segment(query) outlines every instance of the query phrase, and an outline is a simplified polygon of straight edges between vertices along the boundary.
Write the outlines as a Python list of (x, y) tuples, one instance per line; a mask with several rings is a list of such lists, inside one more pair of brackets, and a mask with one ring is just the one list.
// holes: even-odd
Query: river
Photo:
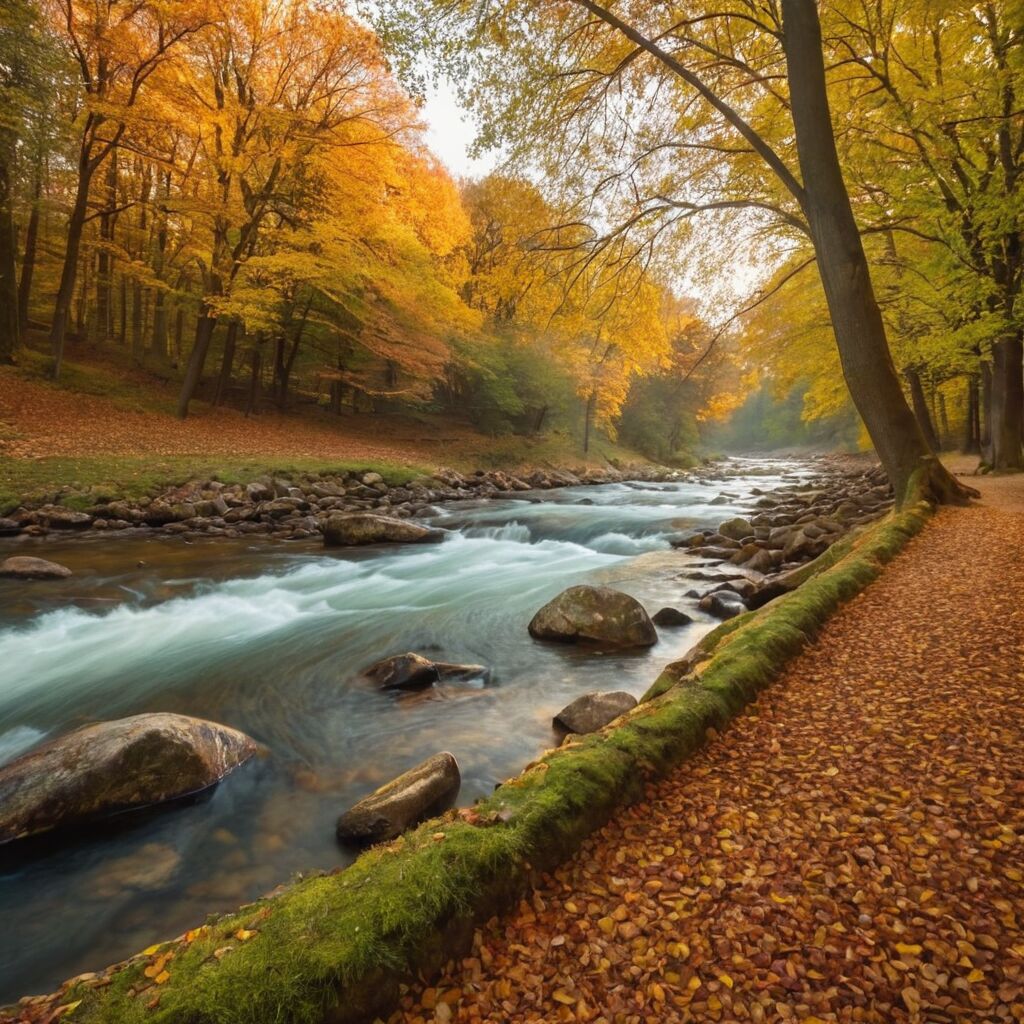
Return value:
[[(152, 711), (182, 712), (237, 726), (267, 746), (270, 754), (235, 773), (199, 802), (121, 819), (111, 828), (0, 861), (0, 1004), (113, 962), (261, 894), (298, 872), (343, 866), (355, 856), (334, 840), (334, 820), (357, 799), (439, 749), (454, 752), (464, 776), (459, 805), (470, 804), (556, 742), (550, 718), (576, 695), (599, 688), (643, 693), (664, 664), (683, 653), (715, 624), (684, 597), (697, 559), (669, 546), (669, 538), (750, 510), (752, 488), (770, 489), (811, 471), (800, 463), (735, 460), (728, 481), (611, 484), (523, 494), (520, 499), (452, 503), (430, 522), (453, 530), (443, 544), (326, 552), (315, 543), (161, 537), (82, 538), (0, 546), (0, 559), (16, 550), (62, 561), (76, 572), (70, 580), (32, 585), (0, 580), (0, 764), (42, 740), (94, 720)], [(669, 604), (695, 615), (688, 627), (659, 630), (659, 644), (640, 653), (602, 653), (532, 641), (525, 627), (537, 607), (578, 581), (608, 584), (633, 594), (652, 612)], [(448, 685), (417, 693), (378, 693), (358, 673), (377, 658), (417, 650), (437, 660), (484, 663), (493, 673), (487, 685)], [(736, 498), (726, 505), (710, 504), (723, 490)]]

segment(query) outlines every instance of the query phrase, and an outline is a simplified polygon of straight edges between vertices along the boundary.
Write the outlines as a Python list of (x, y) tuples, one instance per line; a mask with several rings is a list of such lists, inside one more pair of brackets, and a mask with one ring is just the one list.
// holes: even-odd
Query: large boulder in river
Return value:
[(12, 556), (0, 563), (0, 577), (22, 579), (60, 579), (72, 576), (72, 571), (65, 566), (39, 558), (28, 556)]
[(177, 714), (151, 713), (90, 725), (47, 742), (0, 769), (0, 844), (63, 827), (77, 826), (111, 815), (192, 795), (210, 787), (258, 752), (258, 744), (244, 733), (212, 722)]
[(539, 610), (529, 624), (529, 632), (534, 638), (568, 643), (589, 642), (621, 647), (650, 646), (657, 642), (657, 630), (643, 607), (634, 597), (610, 588), (579, 585), (567, 589)]
[(571, 733), (584, 734), (595, 732), (637, 705), (637, 699), (630, 694), (623, 691), (614, 692), (594, 692), (582, 695), (560, 711), (553, 719), (554, 725)]
[(324, 542), (326, 546), (352, 546), (382, 543), (422, 543), (439, 542), (444, 539), (445, 531), (434, 529), (400, 519), (368, 513), (330, 515), (324, 525)]
[(452, 754), (445, 752), (435, 755), (385, 785), (353, 806), (338, 819), (336, 830), (339, 841), (358, 845), (367, 845), (391, 840), (421, 821), (445, 809), (457, 795), (462, 783), (458, 763)]

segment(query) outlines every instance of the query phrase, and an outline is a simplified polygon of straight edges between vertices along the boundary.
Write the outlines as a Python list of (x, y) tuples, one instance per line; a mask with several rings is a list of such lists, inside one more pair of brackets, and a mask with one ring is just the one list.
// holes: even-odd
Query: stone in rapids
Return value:
[(400, 519), (366, 513), (331, 515), (323, 526), (325, 546), (354, 546), (384, 543), (437, 543), (444, 539), (445, 531), (427, 527)]
[(89, 725), (47, 742), (0, 769), (0, 844), (63, 828), (78, 826), (123, 812), (186, 797), (210, 788), (259, 751), (258, 743), (240, 731), (213, 722), (171, 713), (152, 713)]
[(567, 589), (539, 610), (529, 624), (529, 633), (536, 639), (570, 643), (587, 642), (619, 647), (651, 646), (657, 642), (657, 630), (642, 605), (634, 597), (610, 588), (579, 585)]

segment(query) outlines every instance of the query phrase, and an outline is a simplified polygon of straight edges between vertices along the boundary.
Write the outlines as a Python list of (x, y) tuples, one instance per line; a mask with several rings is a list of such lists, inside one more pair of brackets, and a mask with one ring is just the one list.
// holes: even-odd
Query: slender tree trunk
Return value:
[(249, 392), (245, 416), (248, 417), (255, 412), (259, 391), (262, 366), (262, 355), (260, 347), (261, 341), (253, 349), (251, 355), (251, 371)]
[(934, 454), (939, 451), (939, 443), (929, 411), (918, 369), (912, 365), (904, 368), (904, 375), (908, 383), (912, 399), (914, 414), (928, 444)]
[(586, 402), (585, 409), (584, 427), (583, 450), (584, 454), (589, 453), (591, 426), (594, 408), (596, 404), (596, 389), (592, 389)]
[(333, 415), (341, 416), (342, 392), (342, 381), (335, 380), (330, 382), (329, 410)]
[(945, 448), (949, 440), (950, 435), (949, 420), (945, 395), (940, 389), (936, 389), (938, 404), (939, 416), (940, 448)]
[(962, 500), (967, 493), (929, 451), (927, 442), (904, 397), (888, 345), (884, 324), (875, 296), (867, 262), (838, 159), (826, 89), (820, 26), (815, 0), (782, 0), (787, 71), (796, 141), (804, 192), (803, 207), (808, 221), (845, 378), (852, 397), (890, 479), (898, 504), (905, 500), (911, 480), (917, 470), (925, 469), (923, 484), (932, 497), (941, 500)]
[(999, 339), (993, 344), (991, 436), (992, 440), (992, 467), (998, 470), (1024, 470), (1024, 452), (1022, 448), (1022, 417), (1024, 410), (1024, 354), (1020, 333), (1015, 333)]
[(963, 454), (975, 454), (980, 451), (980, 447), (977, 427), (978, 421), (978, 404), (979, 400), (978, 387), (978, 378), (976, 374), (969, 374), (966, 379), (966, 410), (962, 450)]
[(82, 236), (86, 217), (91, 174), (88, 170), (88, 155), (84, 150), (80, 158), (76, 194), (69, 218), (65, 255), (55, 305), (50, 335), (51, 354), (52, 358), (51, 375), (55, 380), (59, 379), (64, 353), (65, 340), (76, 283)]
[(27, 225), (18, 295), (18, 311), (20, 328), (23, 333), (27, 329), (32, 285), (36, 260), (40, 214), (42, 182), (42, 174), (41, 165), (36, 166), (33, 184), (33, 200)]
[(986, 455), (986, 460), (991, 462), (992, 416), (992, 375), (991, 364), (987, 361), (981, 361), (981, 381), (982, 385), (981, 392), (980, 443), (982, 452)]
[(109, 157), (104, 182), (105, 193), (103, 210), (99, 219), (99, 235), (100, 239), (98, 251), (96, 285), (96, 341), (104, 343), (112, 339), (114, 318), (113, 305), (113, 279), (114, 259), (112, 251), (116, 221), (118, 161), (116, 149)]
[[(141, 181), (139, 198), (138, 237), (138, 246), (133, 248), (136, 256), (142, 259), (146, 255), (147, 243), (148, 213), (152, 183), (152, 169), (147, 165), (141, 169)], [(133, 279), (132, 351), (135, 361), (142, 362), (145, 352), (144, 329), (144, 301), (142, 284), (137, 275)]]
[[(163, 363), (167, 358), (168, 326), (166, 296), (163, 288), (155, 288), (153, 324), (150, 346), (150, 354)], [(167, 241), (167, 217), (165, 205), (170, 193), (170, 171), (165, 175), (164, 196), (164, 204), (158, 205), (158, 224), (153, 264), (155, 276), (162, 280)]]
[(120, 276), (120, 323), (118, 335), (118, 342), (123, 348), (126, 344), (127, 338), (128, 304), (128, 283), (126, 274), (122, 273)]
[(200, 382), (212, 339), (213, 331), (218, 319), (205, 304), (197, 320), (194, 345), (190, 355), (180, 393), (177, 409), (177, 416), (182, 419), (187, 417), (189, 404), (193, 397)]
[(14, 225), (9, 167), (4, 159), (0, 156), (0, 363), (14, 364), (20, 343), (19, 301), (16, 268), (16, 237)]
[(180, 303), (176, 307), (174, 342), (174, 365), (176, 368), (181, 365), (183, 346), (184, 320), (184, 309)]
[(229, 388), (234, 360), (239, 325), (238, 321), (231, 321), (228, 325), (220, 369), (213, 402), (214, 406), (220, 406), (223, 402)]

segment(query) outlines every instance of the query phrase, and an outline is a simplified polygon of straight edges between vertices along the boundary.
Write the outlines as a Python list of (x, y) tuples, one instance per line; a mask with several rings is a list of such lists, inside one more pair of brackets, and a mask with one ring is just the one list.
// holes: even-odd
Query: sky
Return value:
[(497, 162), (496, 154), (490, 153), (481, 158), (470, 158), (468, 151), (475, 137), (475, 128), (469, 115), (460, 105), (453, 86), (447, 79), (442, 79), (430, 87), (422, 114), (428, 125), (427, 140), (429, 147), (444, 163), (451, 173), (457, 177), (480, 177), (493, 169)]

